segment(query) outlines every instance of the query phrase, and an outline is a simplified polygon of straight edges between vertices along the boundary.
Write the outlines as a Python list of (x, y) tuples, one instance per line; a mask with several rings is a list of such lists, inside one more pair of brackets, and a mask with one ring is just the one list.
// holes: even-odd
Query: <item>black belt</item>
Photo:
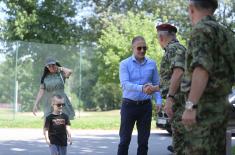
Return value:
[(151, 100), (150, 99), (144, 100), (140, 100), (136, 101), (125, 98), (123, 98), (122, 101), (123, 104), (138, 105), (142, 105), (151, 103)]

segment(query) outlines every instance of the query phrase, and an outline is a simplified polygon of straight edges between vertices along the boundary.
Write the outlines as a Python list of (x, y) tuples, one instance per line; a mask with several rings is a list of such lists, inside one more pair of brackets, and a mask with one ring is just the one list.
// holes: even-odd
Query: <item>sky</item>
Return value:
[(6, 18), (6, 14), (2, 11), (2, 8), (6, 7), (5, 6), (3, 2), (1, 0), (0, 3), (0, 20), (4, 20)]

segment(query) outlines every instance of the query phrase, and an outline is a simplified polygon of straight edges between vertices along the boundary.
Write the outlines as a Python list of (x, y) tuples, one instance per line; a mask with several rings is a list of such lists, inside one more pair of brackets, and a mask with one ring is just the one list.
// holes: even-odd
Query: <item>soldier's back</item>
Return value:
[(231, 90), (231, 77), (233, 77), (233, 71), (235, 67), (233, 62), (235, 61), (234, 57), (235, 55), (234, 50), (234, 46), (232, 42), (233, 38), (225, 27), (221, 26), (212, 16), (208, 16), (205, 18), (194, 27), (190, 38), (188, 55), (189, 57), (187, 64), (187, 69), (188, 67), (191, 72), (195, 66), (200, 65), (208, 71), (210, 77), (205, 92), (206, 93), (222, 96), (220, 95), (227, 95)]

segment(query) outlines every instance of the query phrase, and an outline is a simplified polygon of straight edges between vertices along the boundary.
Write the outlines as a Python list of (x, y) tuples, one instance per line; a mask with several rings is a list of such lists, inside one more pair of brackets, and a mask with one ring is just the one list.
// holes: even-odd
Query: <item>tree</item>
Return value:
[(0, 19), (0, 40), (4, 39), (3, 38), (3, 33), (5, 25), (5, 22), (4, 21)]
[[(3, 30), (3, 36), (6, 46), (5, 45), (6, 50), (1, 50), (0, 52), (4, 54), (7, 58), (7, 60), (15, 60), (16, 54), (18, 54), (17, 61), (18, 66), (17, 79), (19, 82), (19, 100), (23, 106), (23, 110), (27, 111), (32, 109), (33, 101), (39, 88), (40, 78), (44, 65), (44, 61), (47, 56), (53, 56), (69, 66), (74, 64), (74, 63), (77, 58), (79, 50), (75, 47), (64, 45), (76, 45), (80, 40), (80, 35), (81, 27), (76, 23), (75, 18), (77, 14), (76, 5), (76, 1), (72, 0), (63, 1), (59, 0), (48, 0), (44, 1), (30, 0), (3, 0), (6, 6), (7, 7), (3, 9), (8, 16), (5, 26)], [(18, 41), (9, 46), (9, 41)], [(16, 50), (12, 49), (12, 45), (16, 47)], [(38, 44), (40, 43), (48, 43), (46, 44)]]
[(15, 70), (14, 65), (14, 61), (12, 61), (12, 59), (7, 60), (6, 58), (6, 60), (1, 62), (0, 65), (0, 80), (2, 81), (0, 87), (0, 103), (12, 103), (12, 102), (14, 99), (14, 72)]
[(112, 18), (113, 14), (122, 14), (126, 15), (128, 12), (132, 12), (137, 15), (139, 12), (145, 12), (145, 15), (152, 18), (154, 24), (161, 22), (169, 22), (176, 25), (176, 26), (180, 27), (180, 33), (185, 34), (189, 30), (188, 27), (190, 23), (188, 22), (187, 7), (188, 2), (184, 0), (157, 0), (159, 1), (153, 0), (124, 0), (126, 1), (118, 0), (113, 1), (111, 0), (105, 0), (101, 1), (93, 0), (81, 0), (82, 8), (86, 8), (88, 7), (93, 8), (94, 13), (86, 18), (85, 17), (83, 22), (89, 27), (84, 32), (88, 37), (84, 38), (96, 43), (102, 34), (101, 29), (105, 29), (105, 25), (101, 21), (106, 18), (107, 19)]
[(94, 96), (99, 105), (101, 109), (108, 109), (117, 108), (121, 102), (121, 91), (119, 83), (119, 65), (120, 61), (126, 58), (132, 54), (131, 41), (134, 36), (141, 35), (146, 39), (147, 44), (148, 48), (147, 55), (148, 56), (156, 60), (159, 65), (162, 54), (162, 51), (160, 47), (157, 43), (155, 30), (155, 26), (152, 18), (148, 17), (143, 13), (135, 14), (131, 12), (128, 12), (127, 15), (121, 14), (115, 14), (109, 19), (103, 19), (102, 22), (105, 26), (105, 29), (102, 30), (102, 34), (99, 40), (98, 45), (98, 54), (100, 61), (98, 68), (99, 72), (99, 78), (96, 84), (95, 88), (96, 92)]
[[(59, 0), (44, 0), (40, 1), (34, 0), (2, 0), (6, 5), (5, 11), (8, 15), (6, 23), (0, 22), (4, 26), (0, 31), (0, 37), (7, 41), (6, 50), (0, 50), (0, 53), (4, 53), (6, 60), (12, 62), (4, 62), (1, 67), (6, 71), (8, 67), (14, 63), (16, 52), (12, 47), (17, 44), (18, 56), (19, 88), (21, 89), (19, 101), (26, 103), (31, 102), (38, 89), (35, 85), (39, 86), (40, 76), (45, 57), (49, 55), (53, 55), (65, 64), (69, 66), (74, 66), (74, 73), (69, 86), (74, 94), (82, 94), (80, 99), (87, 110), (92, 109), (99, 109), (106, 110), (118, 107), (120, 101), (119, 97), (121, 93), (118, 76), (118, 72), (119, 62), (131, 54), (130, 42), (134, 35), (143, 35), (146, 39), (149, 49), (146, 55), (160, 63), (161, 59), (162, 51), (156, 40), (155, 25), (162, 22), (168, 22), (177, 26), (179, 30), (179, 39), (186, 41), (191, 27), (188, 16), (187, 9), (188, 2), (184, 0), (117, 0), (104, 0), (100, 1), (94, 0), (69, 0), (65, 1)], [(234, 30), (234, 18), (235, 2), (231, 0), (221, 1), (219, 9), (217, 10), (216, 15), (224, 25)], [(77, 46), (80, 42), (85, 42), (87, 47), (92, 45), (92, 49), (84, 48), (82, 63), (82, 68), (80, 68), (78, 59), (81, 53)], [(79, 84), (80, 70), (82, 74), (82, 85)], [(26, 109), (31, 110), (29, 105), (25, 105)], [(78, 17), (83, 19), (78, 24)], [(9, 42), (9, 41), (21, 40), (18, 42)], [(88, 11), (84, 13), (85, 8)]]
[(235, 1), (229, 0), (225, 0), (227, 1), (220, 1), (220, 3), (219, 7), (216, 12), (217, 17), (220, 22), (221, 23), (227, 27), (229, 29), (233, 31), (234, 31), (234, 35), (235, 33), (235, 21), (234, 23), (235, 19)]
[(131, 41), (133, 37), (139, 35), (143, 36), (146, 40), (148, 48), (147, 55), (151, 58), (156, 60), (159, 64), (161, 60), (161, 57), (163, 53), (160, 46), (157, 42), (155, 26), (152, 18), (148, 17), (143, 13), (135, 14), (130, 12), (126, 15), (121, 15), (115, 14), (111, 20), (105, 19), (104, 18), (103, 22), (106, 26), (106, 28), (102, 30), (102, 35), (99, 41), (100, 53), (99, 51), (100, 58), (102, 61), (101, 65), (99, 68), (99, 75), (100, 79), (104, 82), (111, 82), (118, 83), (119, 81), (118, 75), (119, 67), (119, 62), (132, 54)]
[(80, 47), (79, 59), (77, 65), (75, 66), (73, 75), (71, 81), (72, 81), (71, 88), (72, 91), (75, 92), (80, 99), (82, 101), (84, 110), (96, 110), (97, 108), (97, 102), (94, 102), (94, 95), (97, 91), (95, 87), (98, 77), (98, 69), (97, 71), (98, 61), (96, 51), (96, 46), (87, 44), (81, 44)]
[(76, 13), (77, 15), (76, 8), (76, 2), (73, 0), (62, 1), (60, 0), (48, 0), (44, 1), (30, 0), (3, 0), (8, 8), (4, 11), (8, 14), (7, 23), (7, 27), (5, 35), (5, 39), (10, 40), (18, 40), (38, 42), (42, 43), (63, 44), (76, 44), (80, 41), (80, 37), (79, 33), (81, 29), (76, 23), (75, 19)]
[[(187, 9), (188, 1), (182, 0), (124, 0), (126, 1), (120, 0), (104, 0), (100, 1), (94, 0), (81, 0), (81, 9), (87, 8), (92, 8), (94, 13), (84, 19), (83, 23), (87, 23), (83, 25), (87, 25), (88, 29), (85, 29), (84, 33), (87, 35), (85, 39), (97, 42), (101, 35), (101, 30), (105, 28), (105, 25), (101, 22), (103, 18), (112, 18), (112, 14), (127, 14), (128, 11), (132, 12), (135, 14), (141, 11), (146, 13), (147, 16), (150, 16), (155, 19), (154, 23), (164, 22), (168, 22), (175, 25), (179, 28), (179, 34), (185, 39), (187, 39), (189, 34), (191, 25), (189, 20), (188, 13)], [(216, 16), (226, 25), (234, 30), (234, 25), (235, 11), (234, 13), (235, 7), (235, 0), (219, 0), (219, 8), (216, 13)]]
[(94, 93), (92, 99), (93, 103), (96, 103), (96, 108), (101, 109), (99, 110), (105, 111), (109, 110), (118, 109), (120, 105), (121, 101), (121, 92), (119, 83), (102, 83), (99, 81), (98, 81), (95, 86), (93, 90)]
[[(119, 83), (118, 74), (119, 66), (119, 62), (131, 54), (130, 45), (131, 38), (136, 35), (143, 35), (147, 40), (149, 47), (148, 56), (156, 60), (160, 64), (162, 53), (158, 51), (162, 51), (155, 39), (155, 24), (163, 22), (168, 22), (177, 26), (179, 31), (178, 38), (185, 45), (186, 45), (191, 26), (189, 21), (187, 9), (188, 2), (183, 0), (176, 0), (142, 1), (135, 0), (123, 1), (111, 1), (107, 0), (105, 1), (92, 1), (95, 5), (95, 16), (91, 16), (87, 21), (91, 27), (90, 33), (94, 32), (92, 36), (92, 41), (98, 42), (99, 68), (99, 76), (98, 83), (96, 83), (96, 93), (102, 95), (106, 99), (105, 103), (101, 101), (97, 102), (103, 104), (102, 107), (108, 107), (104, 104), (120, 103), (120, 101), (114, 101), (115, 95), (121, 92), (119, 86), (114, 84)], [(103, 85), (110, 89), (115, 88), (113, 93), (104, 93)], [(223, 17), (232, 19), (230, 14)], [(227, 12), (233, 13), (232, 8), (228, 6), (231, 9)], [(218, 11), (217, 16), (221, 15), (221, 11)], [(102, 99), (97, 96), (97, 100)], [(141, 14), (139, 10), (143, 10)], [(232, 2), (233, 1), (229, 1), (228, 4)], [(111, 95), (114, 96), (110, 98)]]

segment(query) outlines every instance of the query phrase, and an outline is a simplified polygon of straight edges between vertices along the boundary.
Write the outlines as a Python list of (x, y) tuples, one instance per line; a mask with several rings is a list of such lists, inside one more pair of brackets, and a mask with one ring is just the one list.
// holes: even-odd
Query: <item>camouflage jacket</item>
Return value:
[(207, 94), (223, 96), (227, 95), (231, 91), (232, 83), (232, 79), (234, 76), (233, 70), (235, 69), (234, 62), (235, 53), (234, 48), (232, 44), (235, 44), (232, 40), (234, 39), (228, 32), (228, 30), (222, 26), (217, 22), (213, 16), (206, 16), (194, 26), (190, 36), (190, 42), (189, 40), (188, 50), (186, 53), (186, 66), (185, 75), (181, 84), (181, 91), (185, 92), (189, 92), (191, 83), (191, 78), (193, 71), (195, 67), (200, 66), (204, 68), (209, 74), (209, 79), (205, 90), (203, 95)]
[(175, 67), (179, 67), (183, 69), (184, 71), (185, 63), (185, 56), (186, 48), (177, 41), (179, 40), (172, 40), (166, 47), (164, 50), (165, 50), (165, 52), (161, 62), (160, 73), (160, 87), (163, 99), (164, 98), (165, 98), (168, 92), (170, 84), (170, 81), (174, 66)]

